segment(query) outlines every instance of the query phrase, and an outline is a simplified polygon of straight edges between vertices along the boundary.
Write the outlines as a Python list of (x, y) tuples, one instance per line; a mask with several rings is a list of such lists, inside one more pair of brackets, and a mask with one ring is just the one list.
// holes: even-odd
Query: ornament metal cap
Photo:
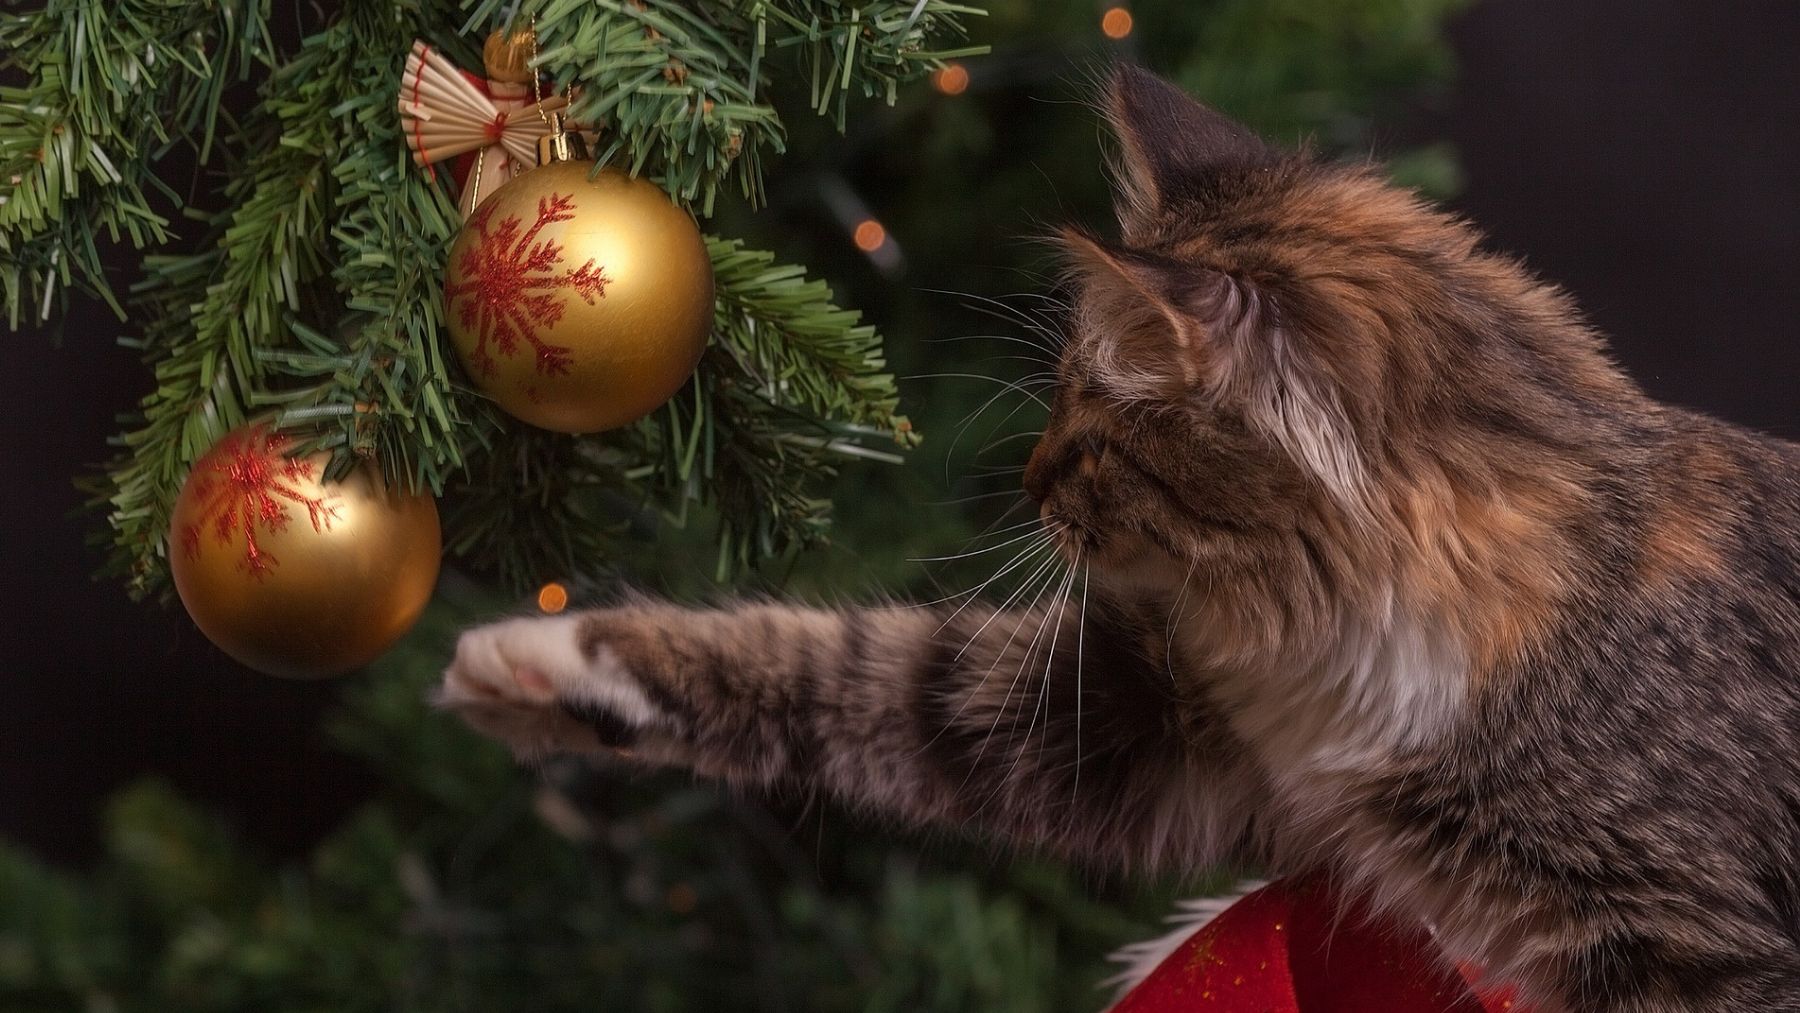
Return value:
[(549, 114), (551, 132), (538, 140), (538, 165), (548, 165), (554, 163), (589, 159), (589, 155), (584, 139), (577, 133), (566, 129), (561, 114)]

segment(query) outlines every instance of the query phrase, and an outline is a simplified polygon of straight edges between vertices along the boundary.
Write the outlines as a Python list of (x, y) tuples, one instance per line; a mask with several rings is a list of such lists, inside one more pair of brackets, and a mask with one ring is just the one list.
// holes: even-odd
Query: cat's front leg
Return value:
[(905, 608), (821, 609), (769, 604), (702, 610), (644, 603), (559, 617), (505, 621), (465, 633), (441, 688), (441, 702), (524, 755), (622, 750), (648, 762), (680, 765), (740, 784), (813, 789), (914, 822), (951, 822), (1111, 860), (1195, 864), (1218, 861), (1243, 839), (1260, 784), (1223, 728), (1173, 695), (1167, 674), (1144, 656), (1137, 633), (1097, 610), (999, 612), (973, 607), (959, 612)]

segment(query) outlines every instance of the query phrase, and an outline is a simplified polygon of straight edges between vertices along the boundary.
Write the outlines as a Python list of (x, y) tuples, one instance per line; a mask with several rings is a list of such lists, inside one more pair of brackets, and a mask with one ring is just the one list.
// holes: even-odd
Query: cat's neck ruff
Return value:
[(1431, 620), (1389, 595), (1378, 609), (1343, 615), (1313, 635), (1284, 642), (1278, 649), (1224, 660), (1219, 633), (1209, 616), (1184, 614), (1175, 635), (1203, 674), (1211, 696), (1225, 710), (1237, 734), (1257, 752), (1269, 774), (1279, 782), (1316, 775), (1362, 772), (1390, 757), (1437, 742), (1461, 716), (1471, 687), (1469, 653), (1447, 623)]

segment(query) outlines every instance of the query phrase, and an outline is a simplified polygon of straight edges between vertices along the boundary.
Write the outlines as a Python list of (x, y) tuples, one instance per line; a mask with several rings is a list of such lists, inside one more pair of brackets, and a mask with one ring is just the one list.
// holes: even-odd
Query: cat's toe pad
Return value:
[(464, 632), (437, 695), (438, 704), (456, 712), (478, 730), (505, 742), (523, 755), (628, 748), (642, 729), (659, 723), (659, 717), (639, 686), (609, 648), (602, 646), (585, 655), (579, 643), (580, 616), (514, 618)]

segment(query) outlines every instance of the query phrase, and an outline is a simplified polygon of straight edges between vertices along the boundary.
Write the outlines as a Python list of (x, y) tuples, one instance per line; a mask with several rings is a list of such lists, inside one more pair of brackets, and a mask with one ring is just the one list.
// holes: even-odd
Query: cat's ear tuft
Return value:
[(1283, 155), (1242, 124), (1192, 98), (1170, 82), (1142, 68), (1126, 64), (1115, 70), (1106, 94), (1106, 111), (1121, 148), (1120, 211), (1127, 227), (1174, 198), (1203, 189), (1208, 179), (1223, 171), (1268, 166), (1279, 162)]
[(1080, 229), (1064, 229), (1057, 235), (1071, 281), (1080, 292), (1081, 311), (1092, 320), (1091, 331), (1105, 336), (1094, 346), (1094, 367), (1106, 385), (1125, 396), (1172, 396), (1201, 382), (1205, 353), (1202, 345), (1204, 321), (1190, 314), (1193, 297), (1211, 282), (1211, 271), (1197, 277), (1191, 268), (1102, 240)]

